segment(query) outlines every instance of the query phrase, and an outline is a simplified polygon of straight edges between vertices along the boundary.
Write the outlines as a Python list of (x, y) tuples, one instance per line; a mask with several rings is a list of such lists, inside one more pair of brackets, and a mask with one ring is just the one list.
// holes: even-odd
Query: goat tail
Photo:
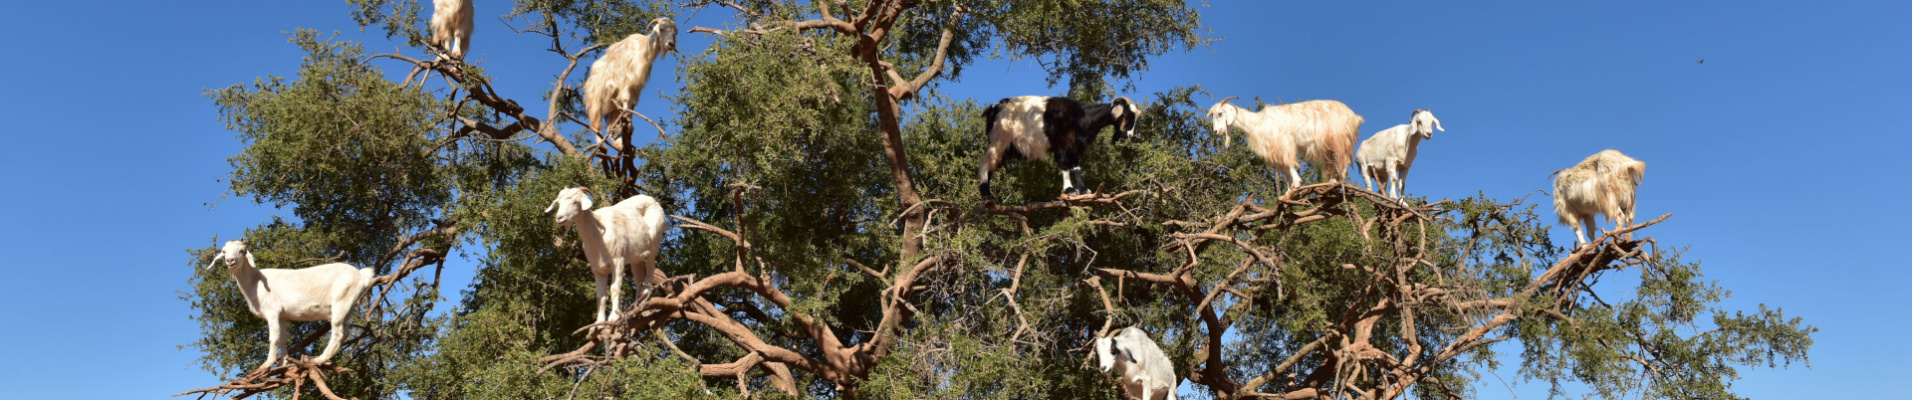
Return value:
[(984, 132), (985, 141), (987, 141), (997, 122), (997, 117), (1003, 105), (1007, 103), (1010, 99), (1006, 98), (984, 109), (982, 115), (985, 120), (986, 126)]
[(1354, 149), (1356, 144), (1359, 140), (1359, 130), (1366, 120), (1361, 116), (1354, 113), (1343, 105), (1348, 115), (1344, 129), (1337, 133), (1339, 137), (1332, 142), (1336, 154), (1335, 161), (1345, 177), (1345, 171), (1352, 163), (1356, 157)]
[(647, 195), (639, 195), (633, 198), (638, 201), (636, 205), (642, 216), (642, 222), (645, 227), (646, 233), (650, 235), (653, 241), (661, 240), (665, 231), (668, 227), (666, 212), (655, 198)]
[(603, 96), (606, 96), (599, 87), (600, 83), (588, 80), (584, 84), (584, 101), (586, 109), (587, 125), (591, 130), (602, 133), (603, 108), (601, 104)]
[(361, 296), (368, 288), (372, 287), (372, 283), (376, 278), (376, 269), (372, 267), (366, 267), (364, 268), (359, 268), (357, 272), (358, 272), (360, 280), (358, 290)]

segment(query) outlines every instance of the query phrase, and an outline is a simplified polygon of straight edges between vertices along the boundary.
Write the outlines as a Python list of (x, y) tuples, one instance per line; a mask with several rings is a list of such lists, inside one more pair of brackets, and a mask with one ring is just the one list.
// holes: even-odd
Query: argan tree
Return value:
[[(1084, 165), (1096, 194), (1056, 199), (1060, 187), (1048, 162), (1013, 163), (999, 175), (1000, 205), (983, 202), (974, 189), (988, 99), (952, 99), (936, 94), (937, 85), (959, 84), (963, 68), (985, 57), (1035, 60), (1060, 95), (1102, 102), (1147, 68), (1149, 57), (1203, 45), (1197, 8), (1180, 1), (758, 1), (612, 2), (523, 0), (498, 13), (521, 35), (539, 35), (563, 66), (540, 100), (500, 96), (482, 65), (446, 59), (427, 43), (422, 5), (411, 1), (352, 0), (357, 25), (407, 44), (399, 52), (374, 54), (359, 44), (301, 30), (290, 40), (308, 54), (295, 77), (269, 77), (207, 93), (246, 148), (231, 159), (233, 194), (292, 210), (295, 220), (273, 220), (245, 232), (264, 268), (300, 267), (334, 259), (377, 268), (381, 275), (352, 324), (343, 354), (328, 365), (301, 364), (247, 373), (264, 353), (264, 324), (250, 313), (222, 270), (195, 272), (189, 297), (205, 337), (196, 343), (207, 371), (237, 377), (209, 393), (434, 399), (783, 397), (916, 398), (1117, 398), (1114, 382), (1089, 365), (1092, 338), (1124, 326), (1140, 326), (1164, 345), (1188, 393), (1217, 398), (1466, 398), (1480, 373), (1518, 359), (1523, 377), (1553, 384), (1581, 383), (1603, 397), (1729, 398), (1738, 366), (1804, 361), (1813, 329), (1775, 309), (1746, 313), (1713, 308), (1726, 293), (1646, 235), (1657, 219), (1569, 250), (1550, 243), (1546, 224), (1523, 199), (1389, 200), (1352, 187), (1320, 184), (1280, 198), (1271, 170), (1207, 134), (1196, 87), (1128, 96), (1146, 101), (1137, 141), (1098, 141)], [(601, 206), (641, 192), (659, 198), (674, 217), (654, 279), (664, 284), (611, 323), (593, 324), (592, 284), (574, 233), (540, 212), (563, 187), (592, 187)], [(644, 101), (672, 103), (673, 115), (639, 116), (600, 132), (583, 127), (578, 87), (595, 55), (660, 15), (716, 42), (680, 53), (679, 87), (655, 88)], [(475, 261), (477, 279), (453, 295), (438, 274), (451, 256)], [(309, 353), (324, 327), (311, 323), (293, 327), (294, 356)], [(1638, 278), (1632, 298), (1604, 299), (1599, 282)], [(727, 15), (721, 26), (696, 26), (682, 17)], [(212, 242), (188, 255), (196, 268), (212, 255)], [(432, 309), (445, 296), (457, 300), (451, 310)]]

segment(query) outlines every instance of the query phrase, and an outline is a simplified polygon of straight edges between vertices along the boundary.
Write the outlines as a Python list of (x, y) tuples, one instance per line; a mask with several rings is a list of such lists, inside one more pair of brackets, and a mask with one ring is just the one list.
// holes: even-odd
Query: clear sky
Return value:
[[(1810, 367), (1742, 369), (1737, 391), (1752, 398), (1902, 397), (1896, 383), (1912, 377), (1902, 333), (1912, 329), (1906, 261), (1892, 246), (1906, 244), (1908, 218), (1895, 199), (1907, 197), (1906, 135), (1892, 128), (1912, 116), (1912, 2), (1636, 2), (1564, 5), (1558, 2), (1217, 2), (1200, 10), (1211, 36), (1225, 38), (1206, 48), (1161, 56), (1135, 82), (1137, 95), (1198, 83), (1219, 96), (1341, 100), (1369, 119), (1362, 136), (1405, 121), (1412, 108), (1432, 108), (1449, 129), (1423, 145), (1408, 191), (1419, 196), (1458, 198), (1482, 192), (1507, 200), (1549, 187), (1547, 175), (1601, 149), (1617, 148), (1649, 164), (1638, 204), (1642, 220), (1673, 212), (1674, 218), (1645, 232), (1665, 245), (1691, 246), (1685, 257), (1703, 261), (1708, 277), (1733, 290), (1729, 310), (1772, 304), (1819, 327)], [(204, 90), (295, 72), (300, 54), (284, 33), (300, 26), (335, 31), (381, 52), (396, 47), (378, 35), (357, 32), (343, 2), (220, 1), (164, 2), (89, 1), (85, 2), (14, 2), (0, 17), (0, 111), (11, 138), (0, 151), (0, 239), (11, 281), (0, 294), (0, 382), (11, 398), (154, 398), (217, 383), (193, 364), (197, 352), (179, 348), (199, 335), (180, 294), (191, 272), (184, 249), (205, 246), (290, 211), (226, 198), (227, 159), (242, 145), (221, 124)], [(563, 64), (535, 37), (515, 37), (497, 17), (510, 8), (508, 2), (480, 0), (472, 58), (494, 73), (506, 96), (532, 103)], [(1044, 85), (1039, 67), (1029, 61), (988, 60), (970, 66), (961, 82), (945, 82), (935, 89), (951, 97), (983, 99), (1063, 92)], [(675, 60), (663, 63), (639, 111), (656, 117), (670, 113), (659, 92), (673, 92)], [(1489, 375), (1479, 393), (1483, 398), (1545, 398), (1542, 384), (1503, 386)], [(701, 34), (682, 34), (684, 55), (695, 55), (710, 41)], [(470, 263), (452, 263), (446, 278), (468, 281)], [(1571, 231), (1557, 227), (1555, 241), (1571, 241)], [(684, 26), (708, 25), (711, 11)]]

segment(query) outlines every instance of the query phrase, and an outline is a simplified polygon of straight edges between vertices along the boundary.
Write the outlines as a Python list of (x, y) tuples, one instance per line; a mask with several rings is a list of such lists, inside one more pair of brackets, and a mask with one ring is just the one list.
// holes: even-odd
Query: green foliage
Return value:
[(1052, 86), (1064, 77), (1071, 78), (1071, 88), (1106, 77), (1127, 78), (1148, 69), (1148, 57), (1173, 50), (1192, 48), (1212, 41), (1198, 33), (1199, 13), (1189, 2), (1172, 0), (1127, 0), (1096, 2), (1064, 0), (1034, 0), (1030, 1), (991, 1), (968, 4), (989, 25), (970, 31), (972, 35), (996, 35), (1000, 40), (998, 51), (1014, 58), (1031, 57), (1043, 62)]
[(379, 69), (361, 62), (368, 56), (359, 45), (324, 40), (311, 30), (298, 30), (290, 40), (308, 53), (295, 80), (269, 76), (248, 87), (237, 85), (209, 92), (227, 126), (248, 146), (229, 160), (234, 169), (231, 182), (233, 193), (281, 207), (292, 206), (295, 215), (334, 248), (347, 252), (347, 261), (367, 265), (393, 246), (402, 233), (422, 228), (448, 199), (452, 188), (440, 175), (433, 130), (446, 107), (421, 90), (403, 87), (385, 78)]
[(1755, 314), (1711, 308), (1727, 297), (1727, 291), (1714, 282), (1703, 280), (1698, 263), (1681, 262), (1678, 251), (1656, 254), (1641, 269), (1637, 297), (1611, 304), (1601, 301), (1575, 314), (1570, 322), (1554, 321), (1524, 325), (1520, 333), (1523, 350), (1522, 377), (1549, 382), (1555, 393), (1564, 393), (1563, 382), (1583, 382), (1602, 397), (1617, 398), (1637, 393), (1656, 398), (1740, 399), (1731, 390), (1731, 382), (1739, 378), (1735, 365), (1776, 367), (1806, 360), (1806, 352), (1812, 344), (1811, 333), (1818, 331), (1797, 317), (1788, 319), (1781, 311), (1761, 305)]
[(502, 400), (568, 398), (605, 398), (647, 400), (671, 400), (712, 397), (704, 393), (702, 380), (694, 370), (695, 366), (674, 358), (666, 358), (653, 361), (637, 358), (628, 358), (611, 365), (594, 370), (581, 381), (540, 371), (535, 360), (544, 354), (521, 350), (503, 350), (504, 355), (485, 365), (476, 366), (474, 372), (462, 385), (463, 392), (470, 394), (469, 399), (480, 400)]

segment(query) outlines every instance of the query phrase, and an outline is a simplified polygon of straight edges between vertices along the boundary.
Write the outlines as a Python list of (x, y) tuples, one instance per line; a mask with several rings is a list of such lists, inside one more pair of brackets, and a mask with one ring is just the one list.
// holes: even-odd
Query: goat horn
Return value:
[(1229, 96), (1219, 101), (1219, 103), (1228, 103), (1230, 100), (1239, 98), (1237, 97), (1239, 96)]

